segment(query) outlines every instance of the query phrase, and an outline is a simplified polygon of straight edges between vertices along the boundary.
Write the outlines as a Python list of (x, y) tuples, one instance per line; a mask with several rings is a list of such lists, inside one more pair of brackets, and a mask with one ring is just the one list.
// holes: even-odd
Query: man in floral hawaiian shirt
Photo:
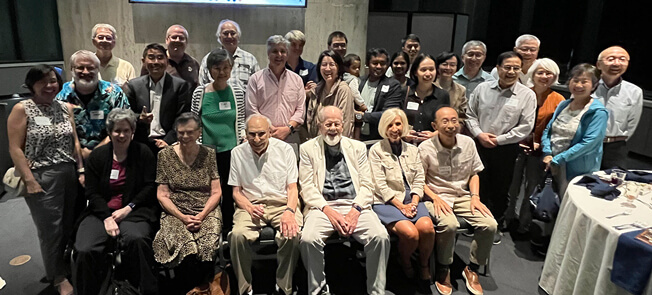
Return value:
[(121, 108), (128, 109), (130, 106), (126, 96), (125, 96), (120, 87), (107, 81), (99, 80), (98, 76), (100, 64), (99, 60), (95, 54), (86, 50), (79, 50), (72, 55), (70, 60), (73, 80), (64, 84), (61, 92), (57, 95), (56, 99), (70, 103), (74, 105), (74, 116), (77, 134), (82, 148), (82, 155), (85, 160), (94, 148), (109, 142), (109, 138), (105, 126), (105, 119), (109, 112), (114, 108)]

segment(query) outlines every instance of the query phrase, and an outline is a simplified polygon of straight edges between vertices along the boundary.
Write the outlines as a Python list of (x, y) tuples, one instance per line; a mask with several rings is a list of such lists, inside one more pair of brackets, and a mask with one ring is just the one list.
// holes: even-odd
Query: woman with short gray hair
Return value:
[(76, 257), (73, 267), (73, 279), (77, 294), (99, 294), (104, 277), (97, 276), (99, 269), (106, 269), (105, 260), (106, 248), (112, 241), (120, 236), (123, 253), (123, 274), (133, 286), (140, 289), (141, 294), (158, 294), (156, 274), (150, 270), (154, 267), (151, 241), (154, 225), (158, 219), (159, 206), (156, 200), (156, 186), (155, 182), (156, 160), (150, 149), (146, 145), (132, 141), (136, 128), (136, 114), (129, 109), (113, 109), (107, 116), (106, 124), (110, 142), (94, 149), (86, 162), (86, 195), (89, 201), (88, 206), (83, 213), (75, 242)]
[(193, 93), (191, 104), (191, 112), (199, 116), (203, 128), (200, 135), (199, 141), (203, 144), (209, 145), (215, 148), (218, 168), (224, 201), (222, 209), (223, 211), (225, 232), (229, 231), (232, 226), (232, 220), (235, 210), (233, 204), (232, 190), (227, 183), (230, 170), (230, 160), (231, 150), (245, 139), (245, 91), (237, 79), (230, 79), (233, 65), (233, 60), (227, 50), (219, 48), (210, 52), (207, 58), (207, 64), (213, 83), (198, 86)]

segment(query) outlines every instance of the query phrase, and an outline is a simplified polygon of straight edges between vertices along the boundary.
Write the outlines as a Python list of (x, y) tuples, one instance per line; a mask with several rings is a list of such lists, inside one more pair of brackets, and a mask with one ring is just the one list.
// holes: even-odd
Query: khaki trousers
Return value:
[[(230, 241), (231, 245), (230, 250), (234, 269), (238, 282), (239, 294), (245, 294), (251, 290), (252, 277), (251, 273), (252, 255), (250, 243), (257, 240), (261, 229), (269, 224), (276, 229), (276, 234), (275, 241), (278, 247), (277, 254), (278, 267), (276, 273), (276, 281), (278, 286), (287, 294), (292, 294), (292, 279), (298, 258), (300, 254), (298, 249), (299, 241), (299, 236), (289, 239), (283, 237), (280, 231), (281, 217), (287, 207), (284, 203), (283, 205), (269, 205), (265, 206), (263, 218), (254, 222), (249, 213), (245, 210), (237, 207), (234, 214), (234, 226), (231, 234)], [(296, 209), (295, 219), (300, 229), (303, 223), (303, 217), (300, 211)]]
[(470, 210), (471, 196), (456, 197), (452, 210), (455, 214), (444, 215), (436, 217), (433, 204), (429, 201), (425, 203), (436, 227), (435, 242), (438, 263), (445, 265), (450, 265), (453, 261), (456, 232), (459, 226), (456, 216), (463, 218), (474, 228), (474, 235), (470, 251), (470, 262), (480, 265), (486, 265), (493, 243), (493, 238), (497, 228), (497, 223), (495, 219), (489, 216), (485, 217), (479, 211), (475, 211), (473, 215)]
[[(387, 260), (390, 252), (390, 246), (389, 235), (375, 213), (369, 209), (361, 211), (356, 228), (352, 235), (354, 239), (364, 245), (364, 251), (366, 255), (367, 292), (372, 295), (380, 295), (385, 294)], [(328, 218), (323, 212), (317, 209), (312, 209), (307, 213), (301, 239), (300, 247), (302, 259), (308, 274), (308, 284), (309, 294), (316, 295), (326, 284), (324, 269), (324, 248), (326, 239), (336, 232)], [(342, 215), (346, 214), (351, 210), (351, 205), (330, 206)]]

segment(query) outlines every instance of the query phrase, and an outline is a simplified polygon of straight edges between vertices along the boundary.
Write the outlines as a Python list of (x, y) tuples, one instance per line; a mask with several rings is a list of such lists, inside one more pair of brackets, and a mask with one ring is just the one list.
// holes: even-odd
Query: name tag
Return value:
[(415, 102), (408, 102), (407, 105), (407, 109), (410, 110), (418, 110), (419, 106), (419, 104)]
[(447, 166), (440, 166), (439, 169), (439, 173), (445, 175), (450, 175), (451, 173), (451, 167)]
[(518, 103), (518, 100), (514, 98), (512, 98), (508, 100), (505, 104), (505, 106), (511, 106), (516, 107)]
[(227, 102), (220, 102), (219, 105), (219, 110), (231, 110), (231, 104), (228, 100)]
[(299, 71), (299, 75), (302, 76), (306, 76), (308, 74), (308, 70), (307, 69), (303, 69)]
[(389, 85), (383, 85), (381, 88), (381, 92), (385, 93), (388, 92), (389, 88)]
[(119, 176), (119, 170), (115, 169), (112, 169), (110, 175), (110, 179), (113, 180), (117, 180)]
[(50, 126), (51, 124), (51, 122), (49, 118), (42, 116), (38, 116), (34, 118), (36, 124), (40, 126)]
[(91, 120), (103, 120), (104, 118), (104, 111), (100, 110), (96, 110), (94, 111), (90, 111), (90, 116)]

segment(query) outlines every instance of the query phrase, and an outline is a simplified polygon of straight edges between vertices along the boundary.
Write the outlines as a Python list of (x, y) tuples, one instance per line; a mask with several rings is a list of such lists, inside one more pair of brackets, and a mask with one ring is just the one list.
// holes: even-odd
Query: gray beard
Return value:
[[(90, 82), (82, 79), (78, 79), (77, 77), (73, 77), (74, 84), (77, 91), (81, 91), (85, 92), (89, 91), (94, 90), (96, 89), (99, 83), (99, 78), (98, 80), (97, 75), (94, 80)], [(88, 90), (86, 91), (83, 90)]]
[(338, 144), (341, 140), (342, 136), (341, 134), (333, 138), (325, 134), (324, 136), (323, 134), (323, 139), (326, 144), (330, 146), (334, 146)]

